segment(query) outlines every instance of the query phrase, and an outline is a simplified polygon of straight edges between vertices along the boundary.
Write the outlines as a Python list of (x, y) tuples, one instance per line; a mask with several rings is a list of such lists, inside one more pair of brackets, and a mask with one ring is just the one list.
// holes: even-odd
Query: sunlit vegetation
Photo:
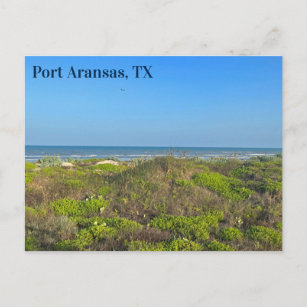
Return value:
[(224, 251), (259, 250), (282, 250), (282, 159), (279, 155), (271, 158), (258, 157), (245, 161), (234, 159), (214, 159), (210, 160), (177, 158), (171, 156), (112, 163), (98, 164), (99, 159), (77, 160), (70, 159), (65, 165), (59, 157), (46, 157), (35, 163), (25, 163), (26, 205), (25, 211), (26, 227), (25, 249), (31, 251), (40, 250), (73, 251)]

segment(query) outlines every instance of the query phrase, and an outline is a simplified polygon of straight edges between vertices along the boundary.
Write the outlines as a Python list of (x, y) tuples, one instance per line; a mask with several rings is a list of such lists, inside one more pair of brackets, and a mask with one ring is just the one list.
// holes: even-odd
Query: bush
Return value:
[(203, 250), (203, 246), (195, 242), (184, 239), (176, 239), (178, 240), (173, 240), (165, 244), (165, 250), (170, 251), (198, 251)]
[(198, 185), (203, 187), (207, 187), (211, 190), (230, 200), (234, 201), (243, 200), (249, 197), (253, 192), (249, 189), (244, 187), (243, 182), (238, 179), (224, 176), (218, 173), (211, 172), (207, 173), (203, 173), (197, 174), (193, 176), (193, 181)]
[(123, 218), (113, 218), (93, 217), (89, 218), (79, 217), (75, 217), (74, 220), (78, 226), (86, 228), (88, 227), (100, 225), (116, 228), (119, 232), (125, 232), (130, 233), (142, 228), (143, 226), (135, 221), (131, 221), (127, 219)]
[(219, 242), (215, 240), (213, 241), (208, 244), (207, 245), (208, 249), (212, 251), (233, 251), (234, 249), (230, 246), (226, 244)]
[(84, 182), (81, 181), (77, 179), (70, 179), (65, 181), (65, 185), (70, 188), (80, 189), (81, 188), (84, 186)]
[(48, 167), (52, 167), (61, 166), (62, 162), (61, 158), (59, 157), (52, 156), (52, 157), (47, 156), (39, 160), (40, 164), (42, 168)]
[(28, 251), (34, 251), (38, 250), (37, 245), (38, 242), (37, 241), (34, 237), (30, 236), (26, 236), (25, 239), (25, 250)]
[(219, 211), (212, 211), (205, 215), (199, 216), (187, 217), (183, 216), (161, 215), (151, 220), (150, 225), (153, 227), (163, 230), (168, 230), (176, 234), (179, 234), (184, 237), (191, 240), (207, 240), (209, 237), (210, 228), (212, 227), (214, 228), (218, 226), (218, 222), (224, 219), (223, 212)]
[(280, 247), (282, 242), (282, 236), (280, 232), (276, 230), (267, 227), (261, 226), (251, 226), (246, 232), (246, 236), (256, 241), (269, 244), (274, 247)]
[(98, 213), (98, 212), (103, 210), (107, 207), (109, 203), (106, 200), (102, 199), (92, 199), (85, 201), (78, 201), (65, 198), (53, 202), (51, 203), (51, 207), (55, 214), (60, 215), (76, 216), (80, 216), (93, 213)]
[(122, 165), (117, 165), (109, 164), (105, 163), (107, 164), (102, 164), (96, 165), (89, 167), (93, 170), (99, 170), (107, 172), (119, 172), (124, 169), (124, 166)]
[(32, 217), (36, 218), (39, 217), (37, 218), (41, 218), (47, 215), (45, 214), (47, 213), (45, 209), (39, 208), (34, 208), (26, 206), (25, 209), (25, 217), (28, 218), (34, 218)]
[(278, 230), (282, 231), (282, 222), (277, 222), (276, 221), (275, 226)]
[(78, 225), (86, 226), (86, 228), (81, 229), (77, 234), (75, 240), (68, 240), (60, 241), (55, 244), (55, 250), (83, 250), (87, 248), (91, 245), (105, 239), (114, 238), (122, 234), (126, 235), (134, 232), (142, 228), (142, 226), (136, 222), (121, 218), (105, 218), (96, 217), (87, 219), (85, 218), (76, 218), (75, 220)]
[(36, 167), (37, 166), (33, 163), (27, 162), (25, 162), (25, 171), (31, 171), (35, 169)]
[(98, 191), (98, 195), (105, 196), (111, 192), (112, 190), (110, 186), (104, 186), (100, 187)]
[(180, 180), (176, 180), (175, 183), (177, 186), (184, 187), (190, 187), (194, 186), (194, 182), (190, 180), (186, 180), (182, 179)]
[(175, 239), (177, 240), (173, 240), (165, 242), (153, 243), (149, 243), (142, 241), (136, 241), (126, 242), (129, 251), (198, 251), (203, 250), (203, 246), (195, 242), (183, 239)]
[(220, 233), (220, 237), (222, 240), (229, 241), (236, 241), (242, 238), (243, 236), (243, 235), (242, 231), (236, 228), (230, 227), (231, 228), (226, 228), (221, 230)]
[(263, 183), (262, 188), (264, 192), (268, 192), (272, 193), (281, 192), (282, 190), (282, 182), (278, 182), (274, 181), (273, 180), (269, 178), (265, 178)]
[(34, 173), (25, 173), (25, 184), (28, 184), (32, 182), (34, 178), (35, 173), (34, 175)]

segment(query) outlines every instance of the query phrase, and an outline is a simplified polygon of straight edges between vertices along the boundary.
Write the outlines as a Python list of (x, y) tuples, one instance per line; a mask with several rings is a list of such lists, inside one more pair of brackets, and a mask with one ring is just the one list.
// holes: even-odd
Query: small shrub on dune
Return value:
[(274, 226), (280, 231), (282, 231), (282, 222), (276, 222)]
[(213, 241), (208, 244), (207, 243), (207, 248), (212, 251), (233, 251), (234, 249), (230, 246), (228, 245), (215, 240)]
[(203, 173), (197, 174), (193, 176), (193, 180), (197, 185), (209, 188), (211, 190), (232, 201), (237, 201), (246, 199), (254, 192), (249, 189), (244, 187), (244, 184), (238, 179), (227, 177), (218, 173)]
[(76, 216), (81, 216), (83, 215), (97, 213), (103, 210), (107, 207), (109, 203), (106, 200), (102, 199), (90, 199), (86, 201), (78, 201), (65, 198), (53, 202), (51, 203), (51, 207), (55, 214), (59, 215)]
[(66, 216), (61, 216), (47, 215), (43, 216), (35, 212), (31, 209), (26, 211), (26, 237), (31, 237), (35, 238), (36, 242), (36, 249), (43, 250), (53, 250), (54, 243), (61, 240), (65, 240), (73, 238), (77, 232), (77, 228), (74, 222)]
[(102, 240), (118, 237), (122, 234), (127, 234), (132, 233), (142, 228), (142, 226), (136, 222), (121, 218), (101, 218), (100, 217), (87, 219), (81, 218), (74, 220), (79, 224), (88, 226), (82, 229), (76, 234), (76, 238), (73, 240), (68, 240), (57, 242), (55, 245), (55, 249), (59, 250), (63, 250), (63, 248), (69, 248), (69, 250), (83, 250), (89, 248), (89, 246), (97, 243)]
[(36, 174), (32, 173), (25, 173), (25, 183), (26, 185), (32, 182), (34, 178), (34, 175)]
[(259, 242), (268, 244), (276, 248), (277, 248), (281, 247), (282, 241), (282, 236), (280, 232), (276, 230), (267, 227), (261, 226), (251, 226), (246, 232), (246, 236), (251, 239)]
[(140, 224), (134, 221), (129, 220), (124, 218), (115, 218), (93, 217), (89, 218), (81, 217), (75, 217), (74, 220), (78, 226), (85, 228), (102, 225), (115, 228), (118, 231), (128, 232), (133, 232), (142, 228), (143, 226)]
[(25, 215), (26, 219), (37, 218), (41, 218), (45, 216), (46, 216), (47, 213), (46, 209), (40, 208), (34, 208), (26, 206), (25, 209)]
[(180, 234), (182, 236), (191, 240), (208, 240), (210, 232), (210, 228), (217, 227), (219, 221), (224, 219), (223, 212), (219, 211), (214, 211), (202, 216), (194, 216), (190, 217), (180, 216), (162, 215), (151, 220), (150, 225), (153, 227), (163, 230), (168, 230), (176, 234)]
[(178, 186), (183, 187), (187, 188), (185, 187), (190, 187), (194, 186), (194, 182), (190, 180), (179, 179), (175, 181), (175, 184)]
[(126, 241), (125, 243), (127, 247), (128, 251), (164, 251), (164, 247), (162, 243), (152, 243), (143, 241), (139, 241), (137, 240), (135, 241)]
[(77, 179), (70, 179), (65, 181), (65, 185), (70, 188), (79, 189), (81, 189), (84, 185), (85, 183)]
[(264, 192), (268, 192), (273, 193), (281, 192), (282, 190), (282, 182), (273, 181), (273, 180), (269, 178), (265, 178), (264, 181), (262, 188)]
[(184, 239), (175, 239), (177, 240), (166, 241), (168, 242), (150, 243), (142, 241), (136, 241), (126, 242), (129, 251), (198, 251), (203, 250), (203, 246), (195, 242)]
[(184, 239), (176, 239), (178, 240), (173, 240), (165, 244), (165, 250), (172, 251), (198, 251), (203, 250), (203, 249), (202, 245), (192, 241)]
[(237, 241), (243, 237), (243, 232), (236, 228), (230, 227), (228, 228), (222, 229), (220, 232), (220, 238), (225, 241)]
[(105, 196), (109, 194), (112, 190), (110, 186), (103, 185), (105, 186), (101, 186), (98, 191), (98, 195), (100, 195), (104, 197)]
[(60, 166), (62, 165), (62, 161), (60, 157), (54, 157), (56, 156), (49, 157), (47, 156), (39, 160), (40, 164), (42, 168), (49, 167), (53, 167)]
[(28, 172), (26, 171), (31, 171), (35, 169), (36, 167), (37, 166), (33, 163), (27, 162), (25, 162), (25, 171)]
[(28, 251), (34, 251), (38, 250), (37, 244), (38, 244), (37, 240), (32, 236), (26, 236), (25, 239), (25, 250)]

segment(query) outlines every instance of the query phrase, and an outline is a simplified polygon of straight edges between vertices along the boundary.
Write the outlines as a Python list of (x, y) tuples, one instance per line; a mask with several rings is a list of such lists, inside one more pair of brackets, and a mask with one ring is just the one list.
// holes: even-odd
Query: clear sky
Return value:
[[(170, 147), (183, 146), (216, 147), (281, 147), (282, 137), (282, 57), (26, 57), (25, 77), (26, 75), (26, 145), (86, 145), (109, 146), (165, 146)], [(65, 78), (71, 66), (77, 69), (125, 69), (128, 79), (82, 79)], [(33, 65), (48, 69), (62, 67), (64, 78), (33, 78)], [(146, 78), (136, 79), (132, 65), (142, 65), (151, 66), (152, 79)]]

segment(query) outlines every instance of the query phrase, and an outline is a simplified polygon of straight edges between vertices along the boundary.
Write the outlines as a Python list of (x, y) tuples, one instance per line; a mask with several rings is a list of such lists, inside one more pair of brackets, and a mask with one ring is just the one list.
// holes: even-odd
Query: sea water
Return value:
[(138, 158), (147, 158), (159, 156), (165, 156), (171, 154), (176, 157), (185, 157), (189, 158), (194, 157), (198, 157), (203, 159), (218, 158), (237, 158), (243, 160), (245, 160), (255, 156), (273, 156), (282, 152), (281, 148), (239, 148), (192, 147), (139, 147), (133, 146), (129, 147), (113, 146), (35, 146), (25, 145), (25, 159), (30, 162), (34, 162), (46, 156), (59, 156), (63, 160), (70, 158), (74, 159), (107, 158), (114, 157), (120, 160), (125, 161)]

